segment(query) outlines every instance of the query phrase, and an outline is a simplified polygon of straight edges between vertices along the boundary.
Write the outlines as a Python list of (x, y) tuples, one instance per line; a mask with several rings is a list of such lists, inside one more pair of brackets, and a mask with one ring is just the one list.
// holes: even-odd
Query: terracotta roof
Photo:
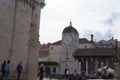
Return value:
[(108, 42), (104, 40), (101, 40), (97, 42), (103, 44), (105, 43), (109, 43)]
[(57, 41), (51, 44), (52, 45), (61, 45), (62, 44), (62, 40), (58, 40), (60, 41)]
[(107, 41), (116, 41), (116, 38), (115, 40), (113, 36), (112, 38)]
[(47, 57), (49, 54), (49, 50), (40, 50), (39, 53), (39, 57)]
[(79, 41), (80, 45), (82, 43), (92, 43), (90, 41), (85, 38), (80, 38)]
[(93, 48), (89, 49), (77, 49), (73, 54), (74, 57), (83, 56), (115, 56), (115, 50), (112, 48)]
[(49, 45), (52, 43), (47, 43), (49, 44), (44, 44), (42, 45), (41, 43), (40, 48), (41, 49), (49, 48)]
[[(87, 43), (92, 43), (90, 41), (85, 38), (80, 38), (79, 41), (80, 44)], [(60, 41), (57, 41), (51, 44), (52, 45), (61, 45), (62, 44), (62, 40), (58, 40)]]

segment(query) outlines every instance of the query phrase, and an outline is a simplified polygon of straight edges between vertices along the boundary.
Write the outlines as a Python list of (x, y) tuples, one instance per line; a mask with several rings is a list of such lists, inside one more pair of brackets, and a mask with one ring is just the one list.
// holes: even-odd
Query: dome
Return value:
[(70, 25), (63, 30), (63, 33), (73, 33), (78, 34), (77, 30), (73, 27), (72, 26), (72, 22), (70, 22)]

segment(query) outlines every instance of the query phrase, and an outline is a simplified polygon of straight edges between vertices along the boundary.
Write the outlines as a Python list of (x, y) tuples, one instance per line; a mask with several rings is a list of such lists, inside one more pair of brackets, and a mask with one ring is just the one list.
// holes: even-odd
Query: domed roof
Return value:
[(78, 34), (77, 30), (73, 27), (72, 26), (72, 22), (70, 22), (70, 25), (63, 30), (63, 33), (73, 33)]

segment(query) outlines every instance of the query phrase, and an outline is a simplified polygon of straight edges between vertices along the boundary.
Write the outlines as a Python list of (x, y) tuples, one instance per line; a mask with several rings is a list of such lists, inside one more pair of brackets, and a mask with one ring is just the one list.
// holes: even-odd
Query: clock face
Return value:
[(65, 37), (64, 35), (63, 42), (66, 44), (70, 44), (72, 41), (72, 37), (70, 35), (66, 35)]

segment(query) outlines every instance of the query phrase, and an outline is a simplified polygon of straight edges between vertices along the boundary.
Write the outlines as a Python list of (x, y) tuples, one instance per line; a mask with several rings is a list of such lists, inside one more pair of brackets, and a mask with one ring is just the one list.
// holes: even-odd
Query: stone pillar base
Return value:
[(116, 79), (120, 79), (120, 63), (114, 63), (115, 72), (114, 76), (115, 74), (115, 79), (118, 80)]

